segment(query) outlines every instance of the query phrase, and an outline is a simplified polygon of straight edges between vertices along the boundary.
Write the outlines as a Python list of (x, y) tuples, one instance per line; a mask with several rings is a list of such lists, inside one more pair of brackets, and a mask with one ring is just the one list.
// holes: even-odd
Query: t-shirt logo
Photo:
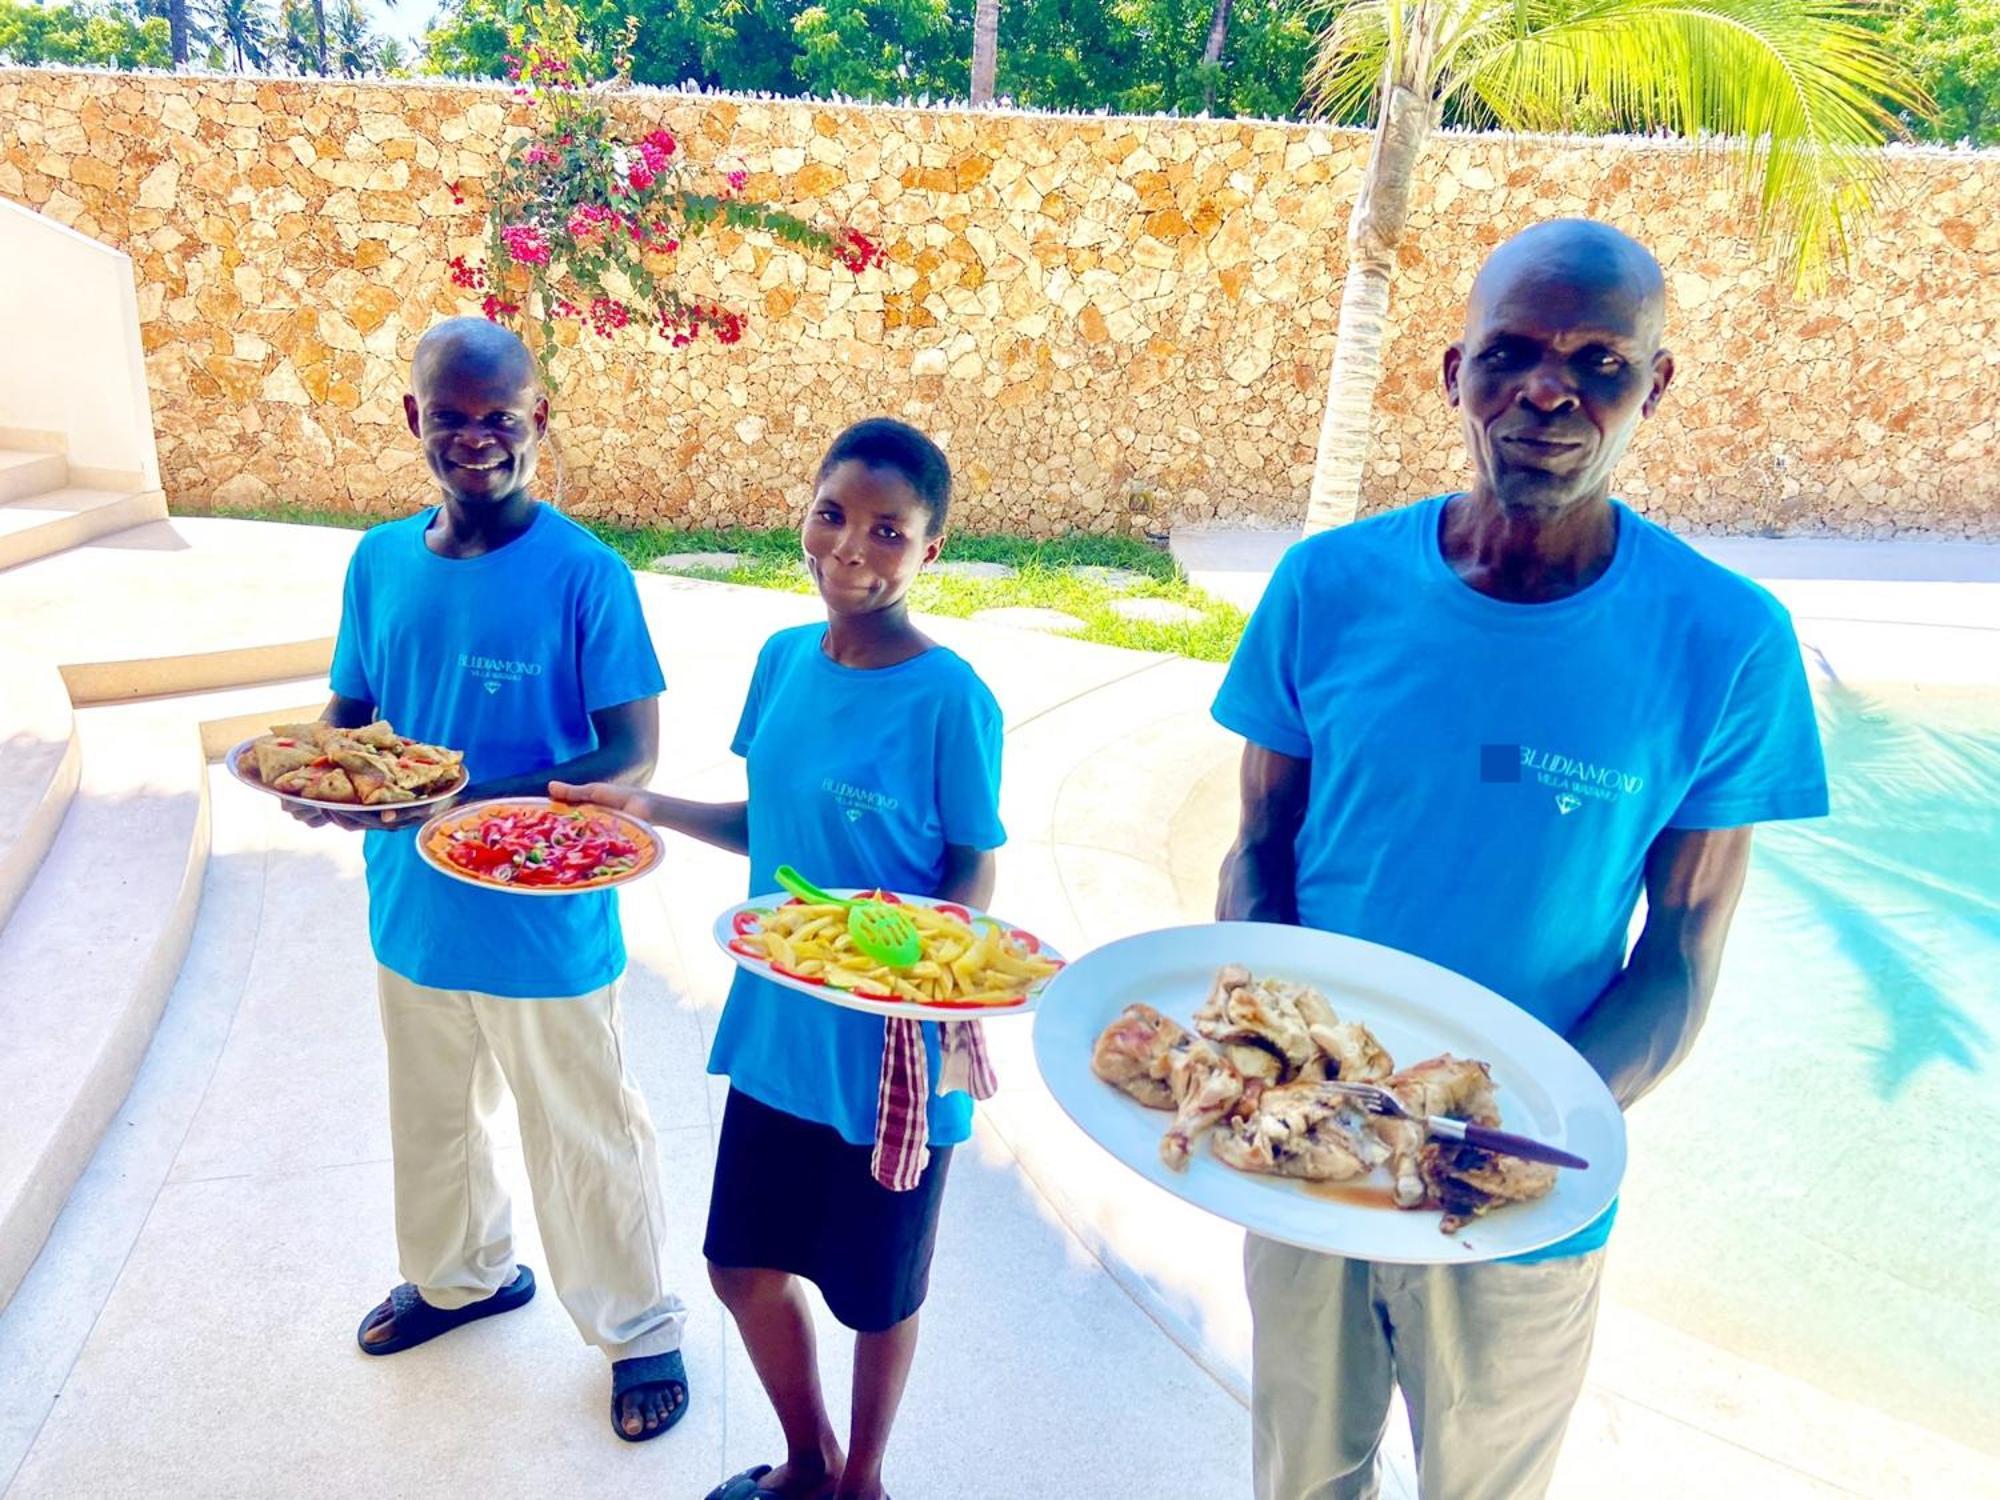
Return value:
[(1559, 815), (1565, 818), (1582, 808), (1587, 801), (1612, 802), (1645, 790), (1645, 777), (1569, 755), (1520, 744), (1485, 744), (1480, 747), (1481, 781), (1490, 784), (1519, 784), (1526, 781), (1550, 790)]
[(856, 823), (871, 813), (892, 813), (900, 806), (899, 799), (880, 792), (856, 786), (843, 780), (827, 778), (822, 781), (822, 790), (838, 803), (849, 823)]
[(542, 675), (544, 668), (541, 663), (497, 658), (472, 653), (459, 653), (458, 666), (480, 679), (485, 692), (490, 696), (497, 694), (504, 686)]

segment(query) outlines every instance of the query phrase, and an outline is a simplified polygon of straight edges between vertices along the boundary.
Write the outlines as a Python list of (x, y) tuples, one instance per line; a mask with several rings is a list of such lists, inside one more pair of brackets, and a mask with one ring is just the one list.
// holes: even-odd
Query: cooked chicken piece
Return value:
[(1553, 1166), (1493, 1152), (1459, 1142), (1434, 1140), (1424, 1143), (1419, 1154), (1419, 1168), (1428, 1195), (1444, 1209), (1440, 1229), (1445, 1234), (1455, 1234), (1475, 1218), (1503, 1204), (1530, 1200), (1548, 1194), (1554, 1185), (1558, 1170)]
[(1314, 1026), (1311, 1031), (1313, 1039), (1324, 1054), (1335, 1063), (1333, 1076), (1344, 1082), (1382, 1082), (1394, 1072), (1394, 1063), (1389, 1053), (1361, 1022), (1346, 1022), (1332, 1026)]
[(1102, 1033), (1092, 1053), (1092, 1067), (1097, 1076), (1124, 1091), (1149, 1108), (1171, 1110), (1177, 1106), (1170, 1077), (1173, 1050), (1185, 1046), (1192, 1039), (1184, 1028), (1149, 1005), (1137, 1003), (1128, 1006)]
[(1226, 1164), (1240, 1170), (1316, 1180), (1343, 1180), (1363, 1175), (1382, 1159), (1385, 1148), (1370, 1134), (1350, 1098), (1310, 1082), (1257, 1090), (1213, 1137), (1213, 1152)]
[(1194, 1144), (1216, 1126), (1241, 1100), (1246, 1082), (1222, 1050), (1204, 1039), (1189, 1037), (1187, 1046), (1172, 1051), (1169, 1079), (1177, 1105), (1176, 1121), (1160, 1140), (1161, 1160), (1176, 1170), (1184, 1169)]
[(1454, 1058), (1448, 1053), (1393, 1074), (1380, 1082), (1418, 1119), (1373, 1118), (1374, 1130), (1388, 1148), (1396, 1203), (1405, 1208), (1417, 1207), (1429, 1197), (1418, 1158), (1428, 1136), (1422, 1118), (1438, 1114), (1492, 1126), (1501, 1124), (1488, 1067), (1483, 1061)]
[[(1203, 1036), (1232, 1048), (1257, 1047), (1269, 1053), (1279, 1064), (1276, 1082), (1324, 1076), (1324, 1055), (1314, 1035), (1316, 1029), (1334, 1029), (1339, 1019), (1324, 996), (1310, 987), (1276, 979), (1255, 980), (1242, 966), (1228, 965), (1219, 971), (1209, 996), (1195, 1016), (1195, 1029)], [(1271, 1076), (1268, 1069), (1246, 1067), (1240, 1059), (1237, 1066), (1248, 1076)]]

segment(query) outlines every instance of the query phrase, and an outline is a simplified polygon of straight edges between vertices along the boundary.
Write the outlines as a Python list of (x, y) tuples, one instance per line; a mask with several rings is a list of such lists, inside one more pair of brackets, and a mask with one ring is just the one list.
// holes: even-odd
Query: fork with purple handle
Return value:
[(1394, 1094), (1379, 1085), (1330, 1081), (1324, 1086), (1350, 1096), (1370, 1112), (1387, 1117), (1412, 1120), (1424, 1125), (1429, 1133), (1443, 1139), (1461, 1141), (1475, 1147), (1528, 1160), (1579, 1170), (1589, 1168), (1588, 1160), (1531, 1138), (1443, 1115), (1419, 1116), (1408, 1110)]

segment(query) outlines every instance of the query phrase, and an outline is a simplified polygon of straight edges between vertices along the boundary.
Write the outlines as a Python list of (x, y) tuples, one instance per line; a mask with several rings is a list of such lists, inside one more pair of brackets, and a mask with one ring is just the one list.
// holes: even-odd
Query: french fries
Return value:
[(901, 1000), (953, 1009), (1016, 1004), (1036, 981), (1055, 973), (1060, 964), (1034, 954), (990, 920), (981, 922), (978, 931), (955, 915), (911, 902), (899, 907), (917, 926), (923, 949), (921, 960), (906, 970), (893, 970), (860, 953), (848, 932), (846, 908), (821, 904), (787, 904), (762, 915), (757, 929), (742, 939), (779, 969), (838, 988), (871, 990)]

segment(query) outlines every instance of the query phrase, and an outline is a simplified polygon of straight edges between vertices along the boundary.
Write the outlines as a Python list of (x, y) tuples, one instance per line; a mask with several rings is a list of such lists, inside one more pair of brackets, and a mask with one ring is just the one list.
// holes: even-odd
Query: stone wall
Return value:
[[(667, 123), (702, 159), (749, 169), (749, 194), (881, 236), (891, 262), (857, 279), (754, 240), (716, 237), (685, 258), (714, 274), (696, 281), (753, 316), (738, 346), (585, 341), (568, 355), (557, 409), (567, 504), (579, 513), (687, 525), (788, 520), (830, 435), (854, 417), (888, 411), (919, 422), (945, 443), (960, 474), (964, 524), (1037, 533), (1209, 521), (1295, 522), (1303, 510), (1334, 333), (1347, 219), (1366, 143), (1353, 133), (1249, 123), (984, 115), (641, 94), (618, 106), (633, 122)], [(1513, 230), (1548, 215), (1593, 214), (1627, 227), (1667, 266), (1680, 379), (1628, 460), (1622, 489), (1655, 516), (1688, 531), (2000, 534), (2000, 155), (1894, 154), (1886, 203), (1847, 274), (1821, 299), (1794, 301), (1754, 256), (1720, 167), (1696, 151), (1630, 144), (1444, 137), (1427, 157), (1402, 262), (1366, 504), (1374, 509), (1454, 486), (1464, 473), (1456, 422), (1438, 393), (1437, 365), (1482, 252)], [(522, 108), (500, 89), (0, 71), (0, 190), (133, 256), (166, 486), (181, 504), (284, 501), (387, 512), (418, 504), (427, 486), (398, 401), (415, 335), (468, 303), (445, 277), (450, 254), (478, 250), (476, 223), (445, 186), (462, 182), (472, 203)]]

